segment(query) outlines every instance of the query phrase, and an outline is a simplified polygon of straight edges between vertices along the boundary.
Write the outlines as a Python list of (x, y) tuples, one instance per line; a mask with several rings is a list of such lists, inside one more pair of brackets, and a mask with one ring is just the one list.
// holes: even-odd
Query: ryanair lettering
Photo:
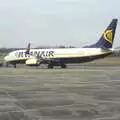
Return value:
[(26, 54), (25, 52), (19, 52), (15, 54), (16, 56), (16, 57), (20, 58), (24, 57), (28, 57), (29, 59), (30, 55), (40, 57), (49, 57), (54, 56), (54, 51), (30, 51), (30, 54)]

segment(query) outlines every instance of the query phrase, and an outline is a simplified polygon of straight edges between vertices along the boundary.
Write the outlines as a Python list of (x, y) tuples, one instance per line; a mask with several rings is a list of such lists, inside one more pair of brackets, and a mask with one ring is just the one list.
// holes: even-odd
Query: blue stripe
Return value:
[(103, 58), (111, 54), (112, 53), (105, 53), (105, 54), (93, 56), (80, 57), (72, 58), (54, 58), (54, 60), (52, 60), (57, 62), (59, 62), (57, 61), (64, 63), (79, 63), (88, 62), (96, 59)]

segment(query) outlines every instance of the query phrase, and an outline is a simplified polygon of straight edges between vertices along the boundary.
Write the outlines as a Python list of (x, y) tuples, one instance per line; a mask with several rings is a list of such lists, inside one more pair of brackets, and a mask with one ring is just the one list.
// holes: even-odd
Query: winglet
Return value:
[(30, 52), (30, 48), (31, 44), (29, 43), (28, 42), (28, 46), (25, 52), (27, 54), (31, 53)]

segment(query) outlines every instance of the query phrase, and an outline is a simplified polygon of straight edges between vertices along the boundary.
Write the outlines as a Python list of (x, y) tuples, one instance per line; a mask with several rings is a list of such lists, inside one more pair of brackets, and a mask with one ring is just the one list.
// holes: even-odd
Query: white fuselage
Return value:
[[(30, 53), (29, 55), (24, 52), (27, 50), (18, 50), (11, 52), (4, 58), (6, 60), (4, 61), (10, 62), (14, 61), (27, 60), (33, 58), (35, 58), (37, 55), (39, 58), (48, 59), (59, 59), (63, 60), (63, 63), (65, 59), (72, 59), (74, 64), (74, 59), (79, 58), (85, 58), (93, 56), (93, 57), (96, 56), (101, 56), (105, 54), (111, 53), (112, 51), (112, 49), (106, 50), (104, 50), (100, 48), (62, 48), (54, 49), (50, 48), (52, 49), (32, 49), (31, 48)], [(82, 61), (77, 61), (80, 62)]]

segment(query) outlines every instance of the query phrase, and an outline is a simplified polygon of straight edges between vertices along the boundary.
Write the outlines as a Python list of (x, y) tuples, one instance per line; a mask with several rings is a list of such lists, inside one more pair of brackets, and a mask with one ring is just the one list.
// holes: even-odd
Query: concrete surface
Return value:
[(0, 68), (0, 120), (120, 120), (120, 66), (101, 66), (103, 67), (97, 66), (77, 66), (77, 68), (67, 69), (38, 69), (33, 68), (29, 69), (25, 68)]

